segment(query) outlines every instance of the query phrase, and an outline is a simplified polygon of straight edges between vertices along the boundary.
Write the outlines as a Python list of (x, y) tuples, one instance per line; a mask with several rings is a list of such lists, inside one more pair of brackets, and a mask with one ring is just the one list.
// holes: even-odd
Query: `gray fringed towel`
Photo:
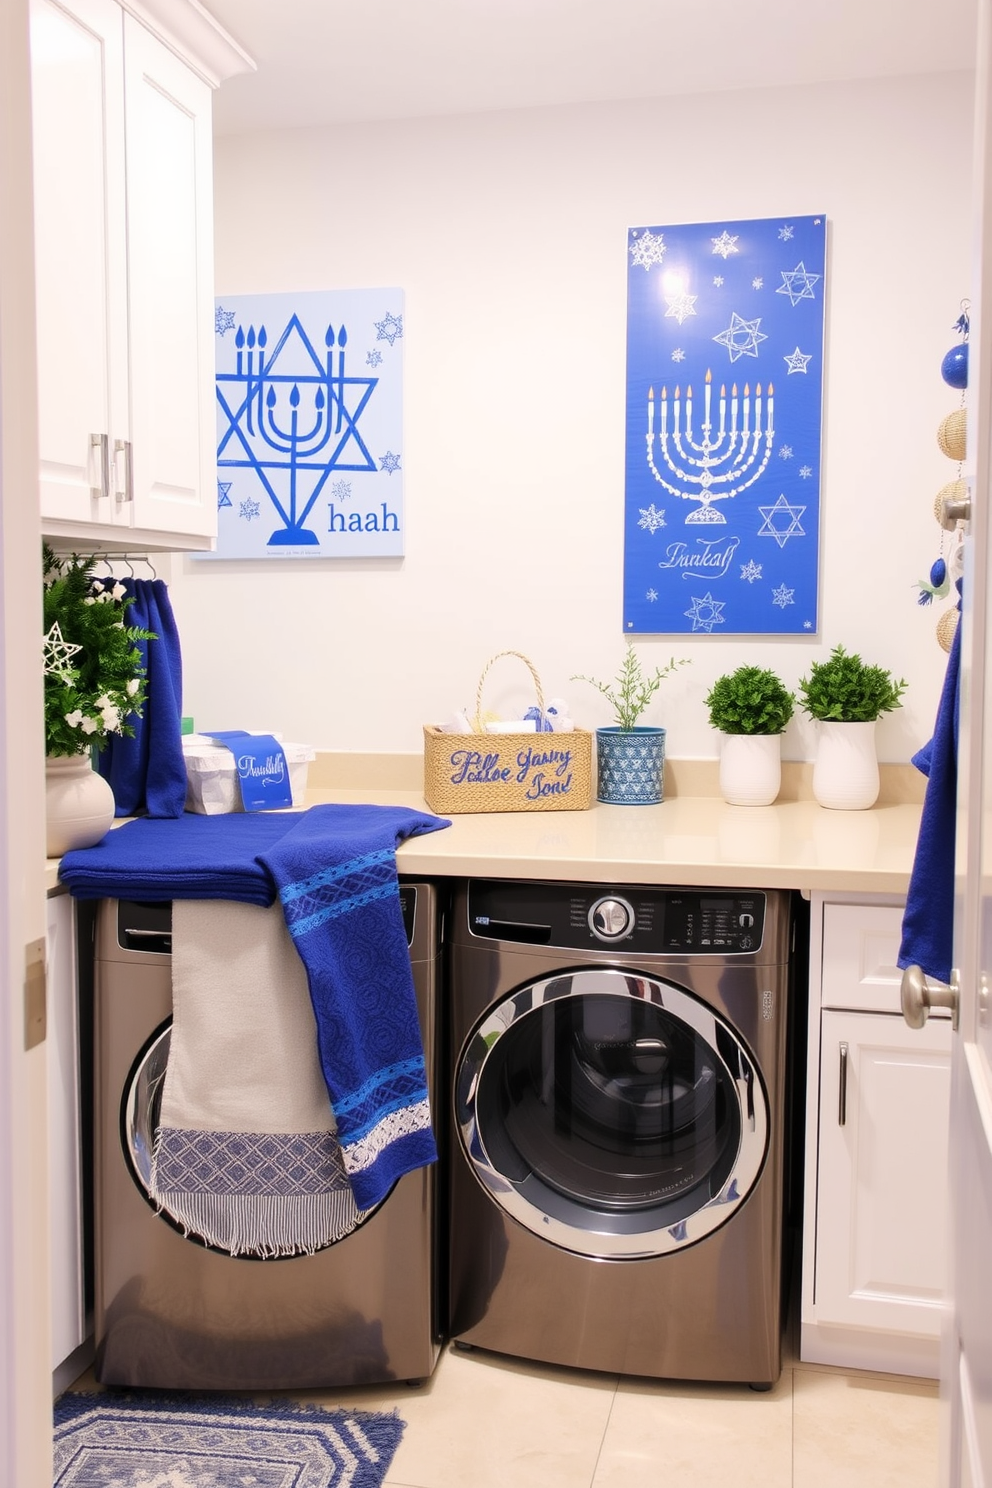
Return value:
[(173, 902), (173, 1029), (152, 1170), (152, 1198), (182, 1229), (231, 1254), (266, 1257), (311, 1253), (351, 1232), (361, 1218), (345, 1169), (318, 1054), (315, 1022), (304, 968), (279, 909), (220, 900)]

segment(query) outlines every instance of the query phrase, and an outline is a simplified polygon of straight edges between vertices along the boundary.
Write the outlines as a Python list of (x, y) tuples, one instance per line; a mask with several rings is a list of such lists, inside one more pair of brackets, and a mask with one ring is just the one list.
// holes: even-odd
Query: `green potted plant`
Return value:
[(663, 801), (663, 779), (666, 729), (659, 727), (638, 724), (639, 720), (666, 678), (688, 661), (671, 658), (668, 664), (647, 672), (632, 644), (628, 640), (623, 660), (614, 680), (608, 683), (579, 673), (570, 679), (588, 682), (602, 694), (613, 710), (614, 724), (597, 728), (597, 796), (599, 801), (614, 804), (655, 804)]
[(874, 735), (875, 724), (880, 715), (901, 706), (900, 699), (907, 685), (904, 679), (894, 679), (890, 672), (837, 645), (825, 661), (811, 663), (809, 675), (798, 682), (800, 707), (818, 722), (818, 741), (813, 774), (813, 794), (820, 805), (833, 809), (866, 809), (874, 804), (880, 787)]
[(43, 547), (44, 688), (48, 856), (57, 856), (73, 847), (87, 846), (100, 840), (115, 815), (114, 797), (108, 784), (92, 767), (92, 751), (101, 749), (111, 733), (134, 735), (129, 716), (141, 714), (145, 697), (145, 677), (136, 641), (153, 638), (150, 632), (125, 625), (126, 610), (131, 603), (119, 581), (94, 576), (94, 558), (58, 558), (47, 545)]
[(775, 800), (781, 785), (781, 736), (794, 712), (795, 697), (772, 670), (745, 665), (716, 679), (705, 700), (711, 726), (721, 733), (720, 786), (724, 800), (733, 805), (767, 805)]

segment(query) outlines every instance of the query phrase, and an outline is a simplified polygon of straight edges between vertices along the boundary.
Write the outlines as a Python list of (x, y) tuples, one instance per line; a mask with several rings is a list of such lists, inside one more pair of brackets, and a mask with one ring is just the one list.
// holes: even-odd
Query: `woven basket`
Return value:
[[(593, 796), (592, 734), (579, 728), (567, 733), (545, 732), (493, 734), (483, 732), (452, 734), (430, 725), (424, 727), (424, 795), (431, 810), (445, 814), (589, 809)], [(539, 710), (544, 711), (544, 698), (539, 676), (529, 659), (517, 651), (503, 651), (492, 658), (483, 670), (477, 687), (476, 718), (481, 720), (483, 683), (493, 664), (502, 657), (515, 656), (527, 666), (535, 685)]]

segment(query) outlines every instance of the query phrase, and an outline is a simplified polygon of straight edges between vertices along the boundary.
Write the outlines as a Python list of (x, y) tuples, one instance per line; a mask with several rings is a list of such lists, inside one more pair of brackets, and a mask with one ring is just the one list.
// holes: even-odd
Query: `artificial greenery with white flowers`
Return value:
[(126, 610), (134, 601), (114, 577), (100, 578), (93, 573), (96, 559), (79, 557), (58, 558), (46, 543), (43, 547), (44, 686), (46, 754), (58, 756), (85, 754), (91, 747), (102, 748), (109, 734), (134, 735), (129, 716), (140, 717), (145, 699), (145, 672), (137, 641), (156, 639), (150, 631), (126, 625)]

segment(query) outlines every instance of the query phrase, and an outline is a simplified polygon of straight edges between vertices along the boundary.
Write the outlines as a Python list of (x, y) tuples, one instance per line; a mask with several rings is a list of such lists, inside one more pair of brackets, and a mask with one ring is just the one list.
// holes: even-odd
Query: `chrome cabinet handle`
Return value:
[(110, 493), (110, 466), (109, 437), (107, 433), (98, 434), (94, 433), (90, 435), (91, 449), (99, 449), (99, 461), (100, 483), (99, 488), (91, 487), (92, 495), (99, 497), (107, 497)]
[(842, 1126), (846, 1125), (846, 1116), (849, 1045), (843, 1041), (839, 1045), (839, 1087), (838, 1124)]
[(119, 489), (115, 492), (117, 503), (133, 502), (133, 456), (131, 440), (115, 440), (115, 462), (117, 454), (123, 453), (124, 457), (125, 478), (123, 491)]
[(952, 970), (950, 984), (946, 984), (925, 974), (919, 966), (913, 965), (903, 971), (900, 987), (901, 1007), (905, 1021), (910, 1028), (917, 1030), (923, 1028), (933, 1007), (945, 1007), (952, 1011), (952, 1026), (956, 1030), (958, 1026), (959, 1004), (959, 982), (957, 969)]

